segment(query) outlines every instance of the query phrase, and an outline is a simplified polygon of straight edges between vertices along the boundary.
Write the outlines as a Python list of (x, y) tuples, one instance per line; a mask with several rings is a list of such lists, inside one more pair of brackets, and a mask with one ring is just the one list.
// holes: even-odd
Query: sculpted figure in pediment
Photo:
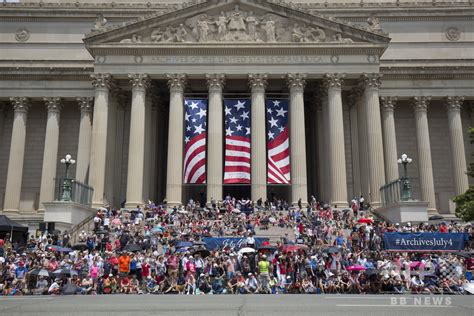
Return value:
[(216, 24), (217, 28), (217, 39), (220, 41), (224, 41), (226, 38), (228, 32), (227, 27), (227, 23), (230, 21), (222, 10), (221, 14), (214, 23)]
[(305, 37), (304, 33), (302, 29), (299, 25), (298, 23), (295, 23), (292, 30), (292, 41), (295, 42), (305, 42)]
[(250, 11), (248, 16), (247, 16), (245, 21), (247, 24), (249, 39), (252, 41), (257, 40), (257, 27), (259, 23), (256, 17), (254, 16), (252, 11)]
[(343, 38), (342, 34), (341, 33), (337, 33), (332, 36), (332, 41), (334, 42), (351, 43), (353, 42), (353, 40), (349, 38)]
[(208, 37), (209, 33), (209, 21), (208, 21), (206, 16), (204, 14), (197, 22), (196, 28), (199, 42), (207, 42), (209, 41)]
[(246, 25), (244, 19), (243, 13), (240, 10), (238, 5), (236, 5), (234, 11), (230, 14), (229, 29), (231, 31), (241, 31), (245, 32), (246, 30)]
[(176, 30), (175, 33), (175, 41), (178, 42), (184, 42), (186, 41), (186, 37), (188, 33), (185, 26), (182, 24), (180, 24)]
[(131, 38), (123, 39), (119, 42), (122, 43), (140, 43), (142, 40), (142, 36), (141, 36), (137, 34), (133, 34)]
[(312, 27), (308, 27), (305, 32), (305, 40), (308, 42), (324, 42), (326, 38), (326, 34), (325, 31), (318, 27), (314, 28)]
[(94, 30), (100, 30), (105, 27), (105, 26), (107, 23), (107, 19), (100, 13), (98, 13), (94, 25)]
[(270, 19), (265, 22), (264, 26), (266, 37), (266, 42), (276, 42), (275, 25), (275, 21), (274, 21), (271, 19)]
[(372, 13), (367, 20), (367, 22), (369, 30), (374, 31), (381, 31), (380, 21), (379, 20), (374, 13)]

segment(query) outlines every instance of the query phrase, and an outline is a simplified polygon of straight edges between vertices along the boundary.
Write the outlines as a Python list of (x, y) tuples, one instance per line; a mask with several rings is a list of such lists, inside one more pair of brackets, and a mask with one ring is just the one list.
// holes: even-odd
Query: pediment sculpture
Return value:
[(270, 13), (258, 15), (251, 11), (242, 11), (237, 4), (234, 9), (226, 12), (222, 11), (217, 15), (199, 14), (186, 20), (178, 22), (175, 24), (157, 28), (143, 34), (132, 34), (130, 37), (120, 40), (120, 43), (173, 43), (196, 42), (200, 43), (217, 42), (264, 42), (268, 43), (279, 42), (287, 42), (310, 43), (332, 42), (347, 43), (353, 42), (352, 38), (344, 38), (342, 34), (316, 26), (306, 25), (300, 21)]

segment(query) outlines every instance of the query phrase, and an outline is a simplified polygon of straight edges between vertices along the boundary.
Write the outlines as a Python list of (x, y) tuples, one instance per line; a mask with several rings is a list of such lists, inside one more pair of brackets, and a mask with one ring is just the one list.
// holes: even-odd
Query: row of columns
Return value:
[[(26, 128), (27, 116), (30, 105), (30, 100), (25, 97), (12, 97), (10, 100), (14, 109), (14, 116), (9, 159), (4, 203), (3, 207), (5, 211), (18, 211), (20, 207), (21, 190), (26, 139)], [(49, 97), (43, 99), (47, 109), (47, 118), (40, 189), (40, 210), (44, 209), (42, 203), (53, 201), (54, 197), (54, 180), (57, 171), (60, 119), (60, 114), (62, 107), (62, 100), (58, 97)], [(81, 109), (81, 116), (80, 131), (78, 153), (78, 162), (76, 170), (78, 181), (84, 181), (88, 166), (90, 147), (91, 114), (92, 98), (78, 98), (78, 102)]]
[[(354, 190), (368, 196), (372, 205), (377, 206), (380, 202), (379, 188), (385, 183), (398, 178), (396, 138), (394, 118), (395, 97), (382, 97), (380, 108), (378, 90), (381, 82), (379, 74), (364, 74), (361, 79), (361, 88), (352, 97), (353, 106), (350, 111)], [(93, 74), (92, 83), (95, 88), (95, 98), (77, 98), (81, 113), (76, 172), (76, 180), (88, 183), (94, 188), (93, 205), (100, 206), (104, 204), (108, 158), (108, 145), (111, 141), (109, 95), (114, 83), (110, 74)], [(317, 117), (320, 187), (322, 198), (334, 205), (347, 206), (347, 181), (344, 139), (342, 98), (341, 93), (344, 77), (340, 74), (325, 74), (324, 87), (319, 95), (320, 105), (315, 112)], [(147, 145), (150, 141), (151, 103), (147, 91), (151, 80), (147, 74), (130, 74), (129, 78), (132, 88), (129, 151), (126, 198), (129, 208), (142, 203), (149, 195), (153, 175), (149, 174), (151, 154)], [(166, 196), (169, 204), (182, 204), (182, 176), (184, 93), (187, 77), (183, 74), (167, 74), (170, 93)], [(290, 151), (292, 181), (291, 190), (292, 203), (307, 202), (306, 150), (304, 120), (304, 99), (303, 95), (306, 77), (302, 74), (289, 74), (287, 78), (290, 94)], [(223, 198), (222, 178), (223, 174), (223, 125), (222, 92), (225, 82), (225, 76), (221, 74), (207, 74), (206, 78), (209, 91), (208, 166), (207, 200)], [(267, 74), (249, 74), (248, 80), (251, 91), (252, 107), (251, 137), (252, 147), (251, 191), (252, 199), (266, 198), (266, 177), (265, 92), (267, 84)], [(27, 115), (30, 105), (29, 98), (15, 97), (10, 99), (15, 108), (4, 206), (5, 210), (19, 210), (25, 148)], [(414, 97), (412, 101), (414, 105), (421, 199), (429, 202), (429, 210), (436, 209), (427, 113), (430, 97)], [(61, 98), (43, 98), (48, 111), (40, 193), (40, 203), (51, 201), (54, 197), (54, 179), (56, 172), (59, 138)], [(460, 111), (463, 99), (459, 97), (447, 97), (448, 119), (453, 167), (455, 194), (462, 194), (468, 187), (466, 161)]]
[[(251, 111), (251, 196), (253, 200), (267, 199), (266, 143), (265, 91), (267, 84), (267, 74), (249, 74), (248, 79), (251, 95), (252, 106)], [(292, 182), (291, 191), (292, 203), (296, 204), (300, 198), (304, 204), (307, 200), (306, 148), (305, 139), (304, 120), (304, 101), (303, 94), (306, 76), (302, 74), (292, 74), (287, 77), (290, 91), (290, 142), (291, 146), (290, 151)], [(207, 74), (206, 78), (209, 91), (208, 156), (208, 166), (213, 166), (207, 169), (207, 201), (223, 199), (223, 120), (222, 95), (225, 79), (224, 74)], [(182, 74), (167, 74), (170, 91), (170, 104), (168, 154), (168, 168), (166, 196), (169, 205), (182, 204), (182, 160), (177, 158), (183, 156), (183, 120), (184, 88), (186, 81), (186, 76)]]

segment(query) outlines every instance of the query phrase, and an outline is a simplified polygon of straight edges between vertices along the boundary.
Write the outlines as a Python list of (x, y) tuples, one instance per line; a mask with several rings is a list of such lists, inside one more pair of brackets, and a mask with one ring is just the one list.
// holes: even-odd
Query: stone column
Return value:
[(327, 191), (328, 185), (326, 181), (327, 168), (326, 165), (327, 161), (326, 157), (327, 152), (325, 144), (326, 143), (325, 138), (324, 131), (325, 121), (323, 118), (323, 105), (325, 101), (323, 99), (323, 95), (320, 95), (320, 103), (316, 106), (317, 120), (317, 144), (318, 156), (317, 160), (318, 168), (318, 178), (319, 195), (317, 198), (320, 200), (327, 201)]
[(367, 125), (366, 123), (367, 119), (365, 109), (365, 105), (364, 96), (361, 87), (356, 88), (357, 98), (356, 105), (357, 109), (358, 131), (359, 160), (360, 172), (360, 183), (361, 193), (364, 197), (365, 201), (368, 201), (369, 191), (370, 193), (369, 184), (369, 169), (367, 149)]
[(343, 111), (342, 105), (341, 88), (343, 83), (344, 75), (338, 74), (326, 74), (324, 77), (328, 93), (327, 101), (328, 115), (328, 159), (330, 162), (330, 166), (328, 174), (330, 179), (330, 202), (332, 206), (344, 207), (348, 206), (346, 170), (344, 136)]
[(357, 104), (358, 94), (352, 94), (349, 96), (350, 110), (350, 126), (351, 136), (352, 166), (353, 188), (352, 197), (358, 197), (361, 195), (360, 174), (359, 150), (358, 129), (358, 111)]
[[(158, 106), (160, 99), (157, 94), (153, 94), (151, 102), (151, 110), (150, 137), (151, 144), (150, 145), (150, 173), (150, 189), (149, 191), (150, 199), (157, 203), (157, 189), (158, 185), (157, 172), (158, 167), (157, 148), (159, 140), (157, 136), (158, 134), (158, 126), (159, 122), (158, 117)], [(156, 88), (152, 90), (157, 90)]]
[(381, 206), (380, 189), (385, 183), (384, 161), (382, 128), (381, 123), (379, 96), (379, 90), (381, 75), (377, 73), (373, 73), (371, 74), (362, 74), (362, 81), (364, 85), (364, 95), (366, 115), (367, 133), (367, 148), (369, 172), (370, 204), (374, 207)]
[(395, 125), (394, 118), (394, 110), (397, 99), (396, 97), (392, 97), (381, 97), (382, 116), (383, 128), (384, 152), (385, 164), (385, 168), (386, 182), (390, 182), (395, 180), (399, 178), (399, 173), (397, 159), (398, 159), (396, 137)]
[(166, 176), (167, 172), (167, 147), (168, 115), (168, 105), (161, 103), (157, 103), (157, 134), (155, 134), (158, 141), (157, 146), (157, 170), (156, 174), (157, 180), (157, 201), (160, 202), (165, 198), (167, 182)]
[(207, 202), (210, 202), (212, 198), (218, 201), (223, 200), (223, 128), (223, 101), (222, 92), (225, 81), (225, 74), (206, 74), (206, 78), (209, 91), (208, 128), (207, 167)]
[(455, 192), (455, 195), (463, 194), (469, 187), (468, 181), (466, 160), (463, 134), (464, 132), (461, 119), (461, 108), (464, 97), (453, 96), (455, 97), (447, 97), (446, 100), (448, 115), (448, 121), (450, 137), (451, 151), (453, 170), (453, 176)]
[(322, 200), (329, 205), (331, 200), (330, 195), (331, 180), (329, 174), (331, 163), (329, 159), (329, 144), (328, 135), (329, 125), (328, 121), (329, 117), (328, 112), (328, 91), (326, 86), (323, 81), (323, 85), (320, 85), (321, 107), (320, 125), (319, 136), (318, 136), (321, 141), (320, 156), (320, 162), (321, 174), (320, 185), (322, 193)]
[(127, 182), (126, 207), (132, 208), (138, 205), (142, 205), (144, 201), (144, 176), (146, 136), (146, 90), (150, 83), (150, 77), (146, 74), (129, 74), (128, 77), (132, 86), (132, 99), (130, 123), (129, 148)]
[(182, 189), (183, 167), (183, 138), (184, 128), (183, 124), (184, 108), (184, 90), (186, 79), (186, 74), (167, 74), (168, 83), (170, 91), (169, 128), (168, 139), (167, 177), (166, 198), (169, 206), (173, 206), (182, 204)]
[(422, 97), (414, 97), (413, 102), (415, 114), (416, 134), (417, 144), (419, 175), (420, 182), (421, 200), (428, 202), (428, 211), (430, 215), (436, 212), (436, 205), (434, 185), (432, 163), (430, 142), (427, 113), (427, 110), (431, 97), (420, 96)]
[(55, 186), (54, 179), (56, 175), (58, 159), (59, 133), (60, 123), (61, 99), (58, 97), (43, 98), (47, 109), (47, 120), (44, 150), (43, 155), (42, 172), (40, 190), (40, 202), (39, 209), (44, 210), (43, 202), (50, 202), (54, 201), (54, 196)]
[(91, 142), (92, 125), (92, 121), (93, 97), (83, 97), (81, 98), (76, 98), (79, 105), (81, 115), (80, 120), (80, 124), (78, 144), (77, 158), (76, 171), (76, 180), (84, 183), (86, 182), (89, 165)]
[(91, 139), (91, 150), (89, 176), (89, 185), (93, 187), (94, 191), (93, 190), (92, 207), (100, 207), (104, 205), (105, 182), (107, 158), (106, 152), (107, 152), (108, 121), (109, 109), (109, 90), (112, 84), (112, 78), (110, 74), (91, 74), (92, 83), (95, 88), (95, 96), (93, 120)]
[(311, 100), (309, 111), (309, 117), (306, 121), (308, 122), (309, 126), (310, 138), (309, 136), (310, 145), (306, 147), (310, 150), (310, 159), (312, 162), (311, 164), (307, 164), (308, 172), (310, 176), (308, 180), (309, 185), (311, 189), (310, 194), (318, 198), (322, 197), (319, 192), (320, 190), (318, 181), (320, 176), (320, 172), (318, 166), (318, 145), (318, 128), (317, 124), (318, 120), (317, 116), (318, 114), (317, 110), (320, 105), (319, 95), (313, 94)]
[(265, 91), (267, 84), (267, 74), (249, 74), (248, 77), (249, 83), (251, 90), (251, 200), (256, 201), (261, 197), (264, 201), (267, 197), (267, 178), (266, 159), (267, 155), (266, 150), (266, 142)]
[(298, 205), (298, 200), (301, 199), (303, 205), (307, 205), (308, 200), (307, 195), (308, 190), (307, 185), (306, 146), (304, 102), (304, 96), (303, 94), (306, 81), (306, 74), (287, 74), (287, 80), (290, 92), (290, 104), (289, 108), (290, 124), (290, 152), (291, 174), (291, 200), (293, 205)]
[(3, 141), (4, 124), (5, 114), (5, 106), (4, 104), (0, 104), (0, 147)]
[(152, 149), (154, 148), (152, 138), (152, 128), (153, 118), (152, 111), (154, 95), (154, 87), (150, 86), (145, 97), (146, 98), (145, 103), (145, 148), (144, 169), (143, 178), (144, 176), (143, 195), (144, 201), (146, 204), (149, 200), (153, 200), (152, 195), (152, 183), (151, 178), (155, 170), (152, 167)]
[(19, 212), (20, 202), (24, 159), (25, 149), (26, 133), (27, 113), (30, 107), (28, 98), (22, 97), (14, 97), (9, 99), (11, 100), (14, 110), (14, 118), (12, 132), (9, 158), (4, 202), (4, 212), (10, 211)]
[(115, 132), (114, 167), (113, 177), (114, 187), (114, 191), (113, 195), (115, 198), (115, 207), (119, 207), (122, 202), (126, 199), (126, 182), (124, 188), (123, 174), (124, 166), (123, 168), (124, 145), (125, 132), (124, 128), (125, 122), (125, 114), (127, 107), (131, 104), (131, 100), (128, 96), (128, 93), (122, 90), (116, 89), (114, 97), (116, 101), (115, 115), (116, 119), (115, 128), (116, 128)]

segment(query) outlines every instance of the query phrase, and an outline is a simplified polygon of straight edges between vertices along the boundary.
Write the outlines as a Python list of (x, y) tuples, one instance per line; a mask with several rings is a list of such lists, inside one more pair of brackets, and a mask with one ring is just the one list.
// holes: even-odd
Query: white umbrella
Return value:
[(184, 210), (179, 210), (178, 213), (183, 214), (188, 214), (188, 211)]
[(98, 210), (106, 212), (109, 211), (107, 209), (103, 207), (99, 207)]
[(240, 255), (246, 253), (252, 253), (257, 251), (253, 248), (247, 247), (240, 249), (238, 253)]
[(474, 294), (474, 283), (470, 282), (472, 283), (467, 283), (463, 286), (464, 290), (470, 293), (470, 294)]
[(238, 209), (236, 208), (235, 209), (234, 208), (232, 212), (234, 213), (237, 213), (238, 214), (242, 212)]
[(276, 219), (274, 217), (270, 217), (269, 220), (270, 223), (272, 223), (276, 222)]

